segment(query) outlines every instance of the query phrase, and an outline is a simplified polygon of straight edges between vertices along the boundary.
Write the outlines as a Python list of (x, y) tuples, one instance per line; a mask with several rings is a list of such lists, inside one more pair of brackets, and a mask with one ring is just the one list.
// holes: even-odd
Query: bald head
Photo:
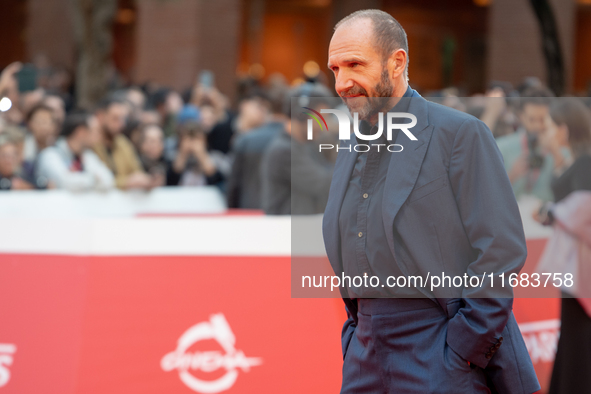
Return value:
[(390, 15), (378, 10), (366, 10), (354, 13), (345, 18), (337, 24), (329, 46), (328, 67), (332, 70), (335, 77), (335, 90), (352, 112), (358, 112), (361, 118), (372, 119), (382, 105), (391, 106), (391, 100), (383, 101), (378, 98), (395, 98), (403, 96), (408, 86), (406, 73), (408, 61), (406, 36), (403, 29)]
[[(407, 36), (405, 31), (398, 21), (389, 14), (383, 11), (375, 9), (368, 9), (354, 12), (341, 20), (336, 24), (334, 29), (335, 33), (340, 27), (345, 27), (349, 28), (356, 24), (351, 22), (360, 22), (363, 20), (369, 22), (371, 37), (371, 42), (380, 54), (385, 62), (396, 50), (401, 49), (405, 51), (408, 55), (408, 45)], [(405, 78), (408, 79), (408, 56), (407, 57), (407, 65), (405, 69)]]

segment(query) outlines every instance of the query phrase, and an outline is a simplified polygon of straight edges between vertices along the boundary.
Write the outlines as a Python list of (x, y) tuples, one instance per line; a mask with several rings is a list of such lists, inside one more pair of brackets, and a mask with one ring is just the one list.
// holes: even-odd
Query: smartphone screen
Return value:
[(25, 64), (17, 74), (17, 78), (20, 92), (25, 92), (35, 90), (37, 87), (37, 71), (34, 65), (30, 64)]
[(214, 75), (212, 71), (208, 70), (204, 70), (200, 72), (199, 79), (199, 83), (206, 88), (212, 88), (214, 85)]

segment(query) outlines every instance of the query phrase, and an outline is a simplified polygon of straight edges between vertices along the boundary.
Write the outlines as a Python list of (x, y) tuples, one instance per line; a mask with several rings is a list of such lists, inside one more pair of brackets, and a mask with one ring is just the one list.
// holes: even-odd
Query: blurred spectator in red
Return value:
[(521, 126), (516, 133), (497, 138), (497, 142), (504, 159), (504, 163), (515, 194), (517, 198), (525, 194), (532, 194), (542, 200), (549, 201), (553, 199), (550, 185), (552, 177), (553, 163), (553, 158), (544, 151), (540, 145), (539, 140), (545, 129), (545, 124), (550, 101), (553, 96), (552, 92), (545, 88), (532, 88), (525, 91), (523, 96), (520, 100), (519, 117)]
[(68, 116), (65, 120), (60, 138), (56, 142), (55, 146), (46, 148), (40, 153), (37, 165), (37, 176), (46, 178), (58, 188), (74, 191), (107, 190), (114, 187), (114, 178), (112, 173), (91, 149), (92, 136), (90, 122), (98, 122), (96, 118), (84, 113), (76, 113)]
[(129, 114), (129, 107), (124, 101), (112, 98), (108, 98), (101, 101), (96, 112), (96, 116), (101, 132), (101, 140), (98, 144), (94, 146), (94, 150), (99, 157), (115, 175), (116, 187), (123, 189), (149, 189), (155, 186), (154, 179), (143, 171), (140, 161), (132, 144), (126, 136), (122, 132)]
[(164, 157), (164, 133), (158, 124), (148, 124), (140, 128), (140, 157), (144, 170), (155, 178), (159, 186), (174, 186), (178, 185), (182, 172), (175, 172), (171, 162)]
[[(283, 110), (285, 92), (275, 91), (268, 104), (259, 105), (264, 114), (264, 124), (236, 137), (233, 146), (233, 159), (232, 170), (228, 180), (227, 189), (228, 208), (262, 209), (261, 196), (261, 187), (260, 168), (263, 155), (272, 140), (285, 131), (285, 122), (289, 121)], [(266, 110), (269, 105), (270, 111)]]

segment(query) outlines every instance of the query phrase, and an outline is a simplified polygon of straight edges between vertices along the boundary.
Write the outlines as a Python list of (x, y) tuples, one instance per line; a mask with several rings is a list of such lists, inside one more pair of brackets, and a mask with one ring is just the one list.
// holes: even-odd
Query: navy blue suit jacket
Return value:
[[(405, 146), (402, 152), (392, 153), (384, 191), (382, 220), (387, 233), (388, 244), (395, 258), (395, 262), (404, 275), (424, 275), (443, 272), (447, 275), (475, 275), (492, 272), (508, 274), (521, 271), (526, 258), (526, 243), (518, 207), (498, 149), (491, 132), (481, 121), (467, 114), (427, 101), (414, 91), (408, 111), (416, 116), (418, 124), (410, 130), (419, 141), (412, 141), (400, 131), (395, 143)], [(512, 312), (512, 291), (509, 285), (503, 294), (491, 292), (491, 288), (456, 288), (447, 286), (433, 289), (420, 288), (424, 295), (439, 303), (448, 317), (447, 343), (454, 351), (473, 364), (483, 369), (499, 393), (533, 393), (540, 387), (524, 342)], [(338, 219), (342, 203), (356, 159), (357, 153), (339, 150), (323, 222), (323, 233), (327, 254), (336, 275), (342, 274), (340, 235)], [(343, 293), (349, 318), (342, 329), (343, 355), (357, 323), (357, 305)], [(485, 356), (501, 336), (504, 341), (491, 359)], [(353, 139), (340, 144), (350, 144)]]

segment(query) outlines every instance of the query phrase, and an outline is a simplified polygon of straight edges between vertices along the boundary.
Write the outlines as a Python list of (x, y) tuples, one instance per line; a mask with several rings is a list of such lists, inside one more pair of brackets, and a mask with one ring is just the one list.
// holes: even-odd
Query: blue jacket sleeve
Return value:
[[(507, 282), (502, 288), (498, 274), (505, 273), (506, 283), (510, 274), (519, 272), (524, 265), (527, 253), (525, 237), (517, 204), (503, 164), (502, 157), (491, 133), (483, 123), (475, 118), (470, 118), (462, 124), (455, 137), (449, 167), (449, 177), (464, 228), (476, 257), (468, 266), (467, 273), (471, 276), (485, 276), (484, 286), (464, 289), (462, 295), (464, 305), (450, 320), (448, 325), (447, 342), (451, 348), (465, 359), (482, 368), (486, 367), (495, 351), (494, 346), (498, 343), (511, 313), (513, 301), (513, 291)], [(487, 275), (494, 272), (495, 276), (494, 289)]]

